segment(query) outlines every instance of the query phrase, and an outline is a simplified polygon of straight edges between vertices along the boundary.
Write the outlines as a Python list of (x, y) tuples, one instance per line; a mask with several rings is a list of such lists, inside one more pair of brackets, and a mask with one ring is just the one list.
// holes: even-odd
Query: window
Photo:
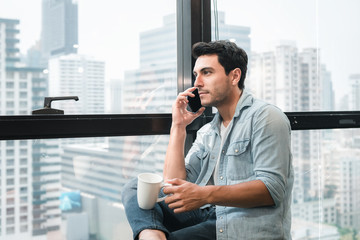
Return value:
[(20, 79), (26, 79), (28, 74), (26, 73), (28, 72), (20, 72)]
[(28, 226), (26, 225), (21, 225), (20, 228), (20, 232), (27, 232), (28, 230)]
[(27, 82), (21, 82), (20, 81), (19, 86), (21, 89), (26, 89), (27, 87)]
[[(10, 19), (20, 19), (12, 24), (7, 23), (7, 29), (6, 36), (14, 40), (13, 56), (18, 56), (21, 52), (24, 56), (24, 63), (15, 65), (27, 67), (19, 67), (6, 72), (8, 79), (13, 79), (17, 74), (20, 80), (29, 78), (36, 87), (26, 94), (35, 96), (41, 89), (42, 84), (47, 84), (47, 91), (42, 92), (39, 98), (50, 96), (78, 96), (80, 100), (76, 102), (68, 101), (57, 102), (53, 105), (64, 110), (68, 114), (139, 113), (171, 113), (171, 100), (177, 96), (177, 82), (176, 71), (177, 65), (176, 40), (176, 1), (169, 1), (163, 0), (155, 2), (142, 0), (119, 7), (117, 1), (99, 2), (58, 1), (52, 4), (41, 4), (41, 0), (29, 5), (26, 0), (21, 0), (19, 4), (2, 4), (1, 8)], [(29, 82), (20, 81), (19, 89), (26, 89)], [(19, 6), (32, 10), (27, 12), (20, 12)], [(61, 17), (60, 11), (64, 11), (67, 18)], [(45, 69), (44, 73), (33, 68)], [(14, 83), (9, 81), (10, 87), (14, 88)], [(28, 97), (20, 92), (20, 98)], [(42, 46), (35, 45), (40, 41)], [(15, 30), (19, 34), (12, 34)], [(95, 11), (98, 17), (94, 18)]]
[[(66, 226), (60, 225), (61, 219), (80, 211), (97, 218), (88, 218), (92, 238), (102, 237), (109, 240), (121, 236), (125, 239), (131, 238), (120, 196), (122, 186), (141, 171), (161, 172), (171, 121), (171, 105), (179, 90), (190, 86), (192, 69), (189, 55), (192, 41), (210, 40), (209, 28), (218, 29), (218, 38), (228, 38), (241, 43), (251, 54), (251, 65), (265, 60), (264, 67), (265, 78), (264, 87), (267, 101), (276, 101), (274, 94), (280, 92), (273, 87), (279, 65), (283, 64), (284, 87), (292, 88), (284, 96), (281, 107), (288, 111), (338, 110), (357, 109), (348, 106), (357, 99), (349, 96), (332, 103), (334, 97), (313, 89), (312, 85), (324, 87), (324, 93), (329, 93), (338, 88), (329, 79), (335, 79), (331, 66), (323, 60), (321, 41), (303, 48), (294, 37), (297, 48), (287, 47), (273, 48), (270, 37), (279, 36), (280, 27), (294, 21), (301, 13), (301, 21), (295, 20), (296, 24), (312, 22), (310, 29), (288, 27), (285, 32), (294, 36), (311, 36), (311, 41), (320, 35), (314, 29), (314, 18), (308, 14), (316, 10), (329, 11), (320, 0), (316, 1), (319, 8), (309, 7), (310, 2), (289, 3), (275, 0), (260, 2), (264, 8), (250, 9), (253, 3), (242, 1), (222, 1), (218, 3), (217, 26), (211, 26), (201, 14), (194, 14), (192, 25), (199, 24), (202, 31), (195, 31), (193, 26), (186, 25), (190, 17), (188, 4), (198, 1), (138, 1), (124, 5), (112, 0), (100, 1), (73, 1), (69, 8), (77, 8), (79, 22), (68, 25), (77, 26), (78, 37), (71, 39), (71, 44), (65, 46), (54, 27), (46, 20), (43, 27), (40, 19), (51, 19), (57, 9), (64, 9), (63, 1), (54, 2), (53, 8), (46, 8), (47, 16), (41, 16), (41, 1), (23, 1), (17, 6), (6, 0), (0, 2), (0, 20), (4, 11), (11, 20), (7, 27), (6, 36), (15, 39), (11, 45), (19, 50), (0, 65), (10, 67), (11, 71), (3, 72), (1, 81), (14, 82), (11, 92), (13, 101), (17, 101), (13, 109), (0, 111), (9, 115), (23, 114), (28, 116), (0, 116), (0, 141), (1, 167), (14, 170), (14, 185), (6, 187), (6, 198), (15, 198), (15, 208), (6, 212), (20, 223), (11, 229), (0, 230), (0, 239), (8, 233), (25, 235), (46, 237), (46, 233), (64, 235)], [(310, 227), (320, 225), (324, 233), (340, 238), (336, 225), (342, 228), (348, 218), (344, 212), (360, 208), (351, 198), (347, 198), (348, 209), (343, 206), (344, 199), (337, 200), (342, 190), (349, 189), (349, 183), (356, 182), (359, 139), (357, 129), (307, 130), (312, 128), (339, 127), (341, 121), (345, 121), (345, 127), (359, 127), (357, 119), (353, 117), (337, 119), (329, 114), (319, 122), (314, 121), (304, 127), (305, 131), (293, 131), (294, 165), (297, 180), (293, 206), (294, 226), (293, 239), (304, 239), (320, 231)], [(43, 97), (48, 96), (68, 96), (79, 95), (79, 101), (53, 101), (51, 107), (64, 110), (66, 115), (30, 116), (31, 110), (43, 107)], [(81, 197), (80, 208), (60, 209), (60, 197), (73, 195)], [(359, 8), (342, 4), (341, 7), (348, 7), (339, 22), (347, 21), (345, 15), (352, 16), (356, 20), (360, 14), (352, 12)], [(45, 28), (49, 33), (48, 42), (42, 51), (36, 44)], [(270, 18), (283, 18), (292, 19), (276, 26), (266, 25)], [(202, 123), (189, 127), (187, 145), (191, 144), (192, 135)], [(256, 33), (248, 15), (256, 16), (257, 26), (261, 27), (260, 35)], [(266, 53), (257, 47), (261, 40), (273, 49)], [(351, 161), (354, 172), (350, 175), (342, 167), (347, 161)], [(2, 107), (10, 97), (3, 88), (0, 92)], [(292, 4), (300, 4), (297, 14), (287, 14)], [(280, 14), (271, 14), (273, 6), (286, 9)], [(357, 31), (344, 34), (358, 42)], [(301, 117), (311, 113), (304, 113), (288, 118), (301, 122)], [(318, 29), (322, 31), (329, 26), (322, 19)], [(352, 56), (359, 52), (356, 45), (353, 51), (344, 51)], [(253, 79), (256, 72), (253, 68), (249, 73), (248, 80)], [(301, 227), (303, 221), (312, 222), (309, 228)], [(356, 86), (357, 74), (354, 70), (354, 77), (349, 77)], [(1, 175), (2, 185), (10, 177)], [(319, 101), (313, 101), (318, 94), (321, 104), (326, 107), (320, 108)], [(355, 220), (347, 222), (353, 225), (346, 228), (356, 228)], [(346, 187), (339, 176), (348, 178)], [(20, 79), (21, 71), (27, 74), (26, 79)], [(210, 112), (203, 121), (207, 121), (212, 118)], [(45, 59), (37, 58), (41, 50)], [(256, 90), (249, 81), (247, 88)], [(295, 88), (303, 88), (305, 92), (297, 92)], [(325, 215), (326, 209), (331, 209), (331, 214)], [(292, 82), (285, 81), (285, 73)], [(357, 60), (350, 63), (359, 66)], [(306, 164), (298, 164), (307, 158)], [(18, 65), (12, 61), (23, 61)], [(24, 69), (13, 69), (14, 65)]]
[(14, 77), (14, 73), (12, 72), (6, 72), (6, 77), (9, 79), (13, 79)]
[(28, 210), (26, 206), (22, 206), (21, 208), (20, 206), (20, 213), (27, 213), (27, 209)]
[(6, 210), (6, 214), (9, 215), (13, 215), (15, 211), (14, 212), (14, 208), (7, 208)]
[(9, 101), (7, 102), (6, 103), (6, 107), (9, 108), (13, 108), (14, 106), (14, 102), (10, 101), (12, 102)]
[(14, 179), (12, 178), (8, 179), (6, 181), (7, 186), (15, 185), (14, 184)]
[(9, 205), (13, 205), (15, 202), (14, 198), (7, 198), (6, 204)]
[(20, 94), (19, 94), (21, 99), (27, 98), (28, 97), (28, 93), (26, 92), (20, 92)]
[(13, 176), (14, 174), (14, 169), (7, 169), (6, 171), (6, 175), (9, 176)]
[(11, 235), (14, 234), (15, 230), (15, 228), (13, 227), (6, 227), (6, 233), (7, 235)]
[(14, 222), (14, 217), (7, 217), (6, 220), (7, 225), (9, 225), (14, 224), (15, 220)]
[(9, 167), (14, 166), (14, 160), (12, 159), (8, 159), (10, 160), (6, 160), (6, 165)]
[(6, 92), (6, 97), (7, 99), (11, 99), (14, 98), (14, 92)]

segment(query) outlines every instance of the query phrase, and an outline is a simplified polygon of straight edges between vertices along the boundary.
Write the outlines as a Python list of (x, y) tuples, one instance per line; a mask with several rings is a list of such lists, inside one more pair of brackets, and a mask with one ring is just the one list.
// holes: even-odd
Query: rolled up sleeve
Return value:
[(286, 116), (281, 110), (274, 106), (270, 105), (266, 105), (263, 109), (260, 110), (253, 120), (252, 147), (254, 170), (256, 179), (261, 180), (266, 186), (272, 197), (276, 207), (278, 207), (284, 200), (288, 176), (289, 176), (291, 169), (291, 130), (288, 118)]

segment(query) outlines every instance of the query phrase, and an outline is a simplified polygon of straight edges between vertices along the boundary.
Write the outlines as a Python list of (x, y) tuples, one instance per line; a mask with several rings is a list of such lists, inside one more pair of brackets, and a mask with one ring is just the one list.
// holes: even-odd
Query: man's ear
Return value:
[(232, 70), (232, 82), (234, 85), (238, 85), (239, 80), (240, 82), (241, 75), (242, 73), (240, 68), (236, 68)]

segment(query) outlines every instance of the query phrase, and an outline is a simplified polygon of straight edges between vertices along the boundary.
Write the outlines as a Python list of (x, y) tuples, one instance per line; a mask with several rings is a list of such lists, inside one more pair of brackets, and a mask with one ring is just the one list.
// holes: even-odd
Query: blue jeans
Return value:
[[(139, 208), (137, 200), (137, 179), (134, 179), (125, 185), (122, 191), (122, 201), (125, 208), (126, 215), (133, 232), (134, 239), (137, 239), (140, 232), (145, 229), (155, 229), (163, 231), (166, 235), (168, 240), (173, 240), (180, 239), (178, 240), (216, 239), (216, 216), (215, 207), (210, 207), (202, 209), (198, 209), (193, 211), (176, 214), (163, 202), (157, 203), (153, 209), (149, 210), (144, 210)], [(160, 195), (164, 196), (162, 192)]]

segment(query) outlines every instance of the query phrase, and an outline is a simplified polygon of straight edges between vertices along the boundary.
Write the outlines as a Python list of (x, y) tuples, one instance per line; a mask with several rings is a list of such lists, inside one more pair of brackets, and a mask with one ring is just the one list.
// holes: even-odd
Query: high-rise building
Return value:
[[(60, 229), (61, 221), (61, 212), (59, 208), (60, 178), (61, 160), (60, 156), (61, 148), (61, 142), (58, 138), (53, 140), (38, 140), (33, 143), (33, 152), (32, 156), (33, 164), (33, 174), (34, 178), (33, 187), (34, 198), (33, 205), (33, 236), (45, 236), (50, 233), (53, 234)], [(35, 46), (28, 50), (27, 55), (26, 64), (30, 67), (40, 67), (47, 68), (49, 58), (78, 52), (77, 51), (78, 37), (78, 11), (76, 1), (68, 0), (42, 0), (42, 25), (41, 40), (37, 42)], [(48, 87), (48, 81), (45, 82), (35, 78), (34, 86), (33, 109), (38, 109), (43, 107), (44, 97), (49, 96)]]
[[(344, 228), (353, 228), (360, 232), (360, 219), (359, 215), (360, 203), (360, 190), (359, 186), (360, 178), (360, 150), (355, 146), (351, 147), (348, 141), (346, 144), (335, 141), (331, 144), (326, 144), (326, 154), (323, 155), (323, 160), (322, 180), (323, 188), (328, 195), (330, 195), (325, 197), (334, 197), (336, 200), (336, 224)], [(341, 135), (340, 130), (337, 136)], [(344, 134), (342, 137), (347, 138)]]
[(77, 1), (73, 0), (42, 0), (42, 26), (41, 41), (42, 57), (46, 60), (52, 56), (69, 54), (77, 52), (78, 38), (78, 6)]
[(51, 58), (49, 61), (49, 96), (78, 96), (80, 101), (61, 101), (57, 103), (56, 102), (52, 103), (65, 111), (65, 114), (103, 114), (105, 110), (105, 65), (104, 61), (95, 59), (96, 58), (75, 54), (70, 54)]
[(349, 100), (350, 110), (360, 110), (360, 74), (353, 74), (349, 76), (350, 87), (351, 91), (349, 95), (350, 99)]
[[(13, 141), (9, 140), (0, 142), (1, 156), (0, 158), (1, 172), (0, 176), (1, 180), (0, 188), (2, 199), (0, 206), (0, 237), (8, 239), (24, 239), (28, 238), (38, 231), (38, 223), (43, 226), (47, 226), (47, 220), (42, 221), (40, 224), (38, 216), (38, 208), (45, 216), (47, 213), (47, 208), (43, 205), (48, 201), (36, 201), (41, 196), (47, 195), (43, 190), (44, 184), (38, 184), (37, 177), (39, 174), (36, 164), (31, 160), (38, 147), (32, 141), (20, 140)], [(0, 114), (7, 115), (29, 115), (34, 108), (39, 108), (40, 98), (46, 91), (47, 80), (42, 68), (34, 68), (22, 66), (20, 63), (18, 44), (20, 40), (18, 38), (19, 31), (17, 27), (19, 23), (19, 20), (9, 19), (0, 19)]]
[(324, 111), (331, 111), (335, 110), (335, 95), (331, 78), (331, 73), (327, 70), (325, 65), (322, 65), (321, 68), (321, 76), (320, 76), (322, 81), (321, 83), (323, 91), (322, 94), (321, 101), (322, 99), (321, 109)]
[(300, 70), (299, 65), (298, 51), (296, 47), (291, 45), (281, 45), (283, 46), (278, 46), (274, 52), (257, 53), (253, 52), (251, 61), (249, 63), (249, 67), (251, 71), (248, 76), (246, 81), (250, 90), (258, 97), (276, 105), (284, 111), (293, 111), (299, 109), (299, 102), (295, 101), (299, 94), (297, 84), (299, 84)]

